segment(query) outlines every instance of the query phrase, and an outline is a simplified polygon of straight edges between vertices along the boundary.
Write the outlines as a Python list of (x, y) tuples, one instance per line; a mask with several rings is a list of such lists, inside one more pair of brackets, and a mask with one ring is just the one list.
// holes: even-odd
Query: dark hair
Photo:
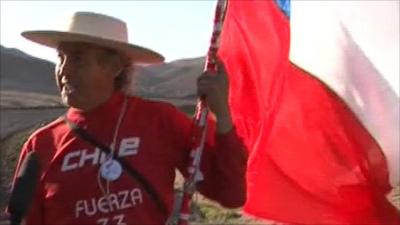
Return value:
[(120, 90), (124, 88), (126, 84), (127, 85), (130, 82), (129, 79), (132, 76), (130, 75), (134, 70), (134, 66), (132, 65), (128, 65), (130, 66), (125, 66), (121, 72), (119, 74), (114, 80), (114, 89), (116, 90)]

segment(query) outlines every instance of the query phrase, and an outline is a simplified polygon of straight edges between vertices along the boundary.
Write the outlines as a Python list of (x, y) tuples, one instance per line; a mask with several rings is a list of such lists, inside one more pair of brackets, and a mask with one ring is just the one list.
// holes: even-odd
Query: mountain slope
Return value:
[(11, 90), (25, 92), (33, 92), (37, 93), (55, 95), (57, 94), (57, 90), (54, 84), (54, 80), (53, 76), (54, 70), (54, 64), (45, 60), (39, 59), (26, 54), (16, 49), (1, 47), (0, 56), (0, 90)]
[[(32, 101), (32, 97), (36, 98), (42, 96), (37, 94), (50, 95), (44, 98), (49, 100), (52, 96), (58, 96), (58, 92), (54, 80), (54, 64), (45, 60), (39, 59), (31, 56), (17, 49), (1, 47), (1, 54), (0, 89), (3, 94), (0, 102), (2, 107), (13, 107), (33, 106), (25, 101)], [(204, 57), (188, 59), (179, 60), (168, 63), (143, 67), (137, 66), (134, 76), (134, 82), (131, 86), (134, 94), (147, 98), (170, 100), (176, 103), (179, 101), (194, 103), (196, 90), (195, 86), (197, 76), (202, 72)], [(48, 101), (36, 101), (35, 105), (40, 106), (49, 106)], [(20, 93), (12, 97), (12, 93)], [(51, 105), (54, 105), (54, 101), (51, 101)], [(13, 99), (11, 103), (9, 99)]]

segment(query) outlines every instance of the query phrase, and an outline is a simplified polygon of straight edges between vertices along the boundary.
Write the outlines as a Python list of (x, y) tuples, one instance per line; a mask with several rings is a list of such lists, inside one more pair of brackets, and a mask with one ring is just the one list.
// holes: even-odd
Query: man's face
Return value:
[(114, 79), (117, 74), (110, 68), (112, 67), (105, 62), (100, 64), (99, 57), (103, 57), (107, 52), (105, 49), (88, 44), (72, 42), (61, 43), (57, 50), (59, 59), (59, 60), (56, 66), (55, 76), (57, 85), (61, 94), (61, 97), (64, 104), (87, 111), (93, 109), (106, 101), (111, 96), (114, 89)]

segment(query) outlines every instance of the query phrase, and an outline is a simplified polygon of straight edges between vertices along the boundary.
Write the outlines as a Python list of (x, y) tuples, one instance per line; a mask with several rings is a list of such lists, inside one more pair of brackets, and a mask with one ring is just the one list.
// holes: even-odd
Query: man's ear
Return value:
[(108, 62), (104, 64), (107, 65), (107, 69), (108, 69), (110, 74), (112, 74), (115, 79), (121, 72), (122, 72), (124, 68), (119, 56), (117, 55), (112, 55), (108, 57)]

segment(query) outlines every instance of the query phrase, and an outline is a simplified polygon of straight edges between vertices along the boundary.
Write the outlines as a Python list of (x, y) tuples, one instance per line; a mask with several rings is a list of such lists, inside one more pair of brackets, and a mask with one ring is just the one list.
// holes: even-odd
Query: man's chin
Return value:
[(77, 100), (74, 101), (74, 99), (70, 97), (63, 95), (61, 96), (62, 104), (64, 104), (66, 106), (75, 108), (79, 108), (79, 104), (75, 101)]

